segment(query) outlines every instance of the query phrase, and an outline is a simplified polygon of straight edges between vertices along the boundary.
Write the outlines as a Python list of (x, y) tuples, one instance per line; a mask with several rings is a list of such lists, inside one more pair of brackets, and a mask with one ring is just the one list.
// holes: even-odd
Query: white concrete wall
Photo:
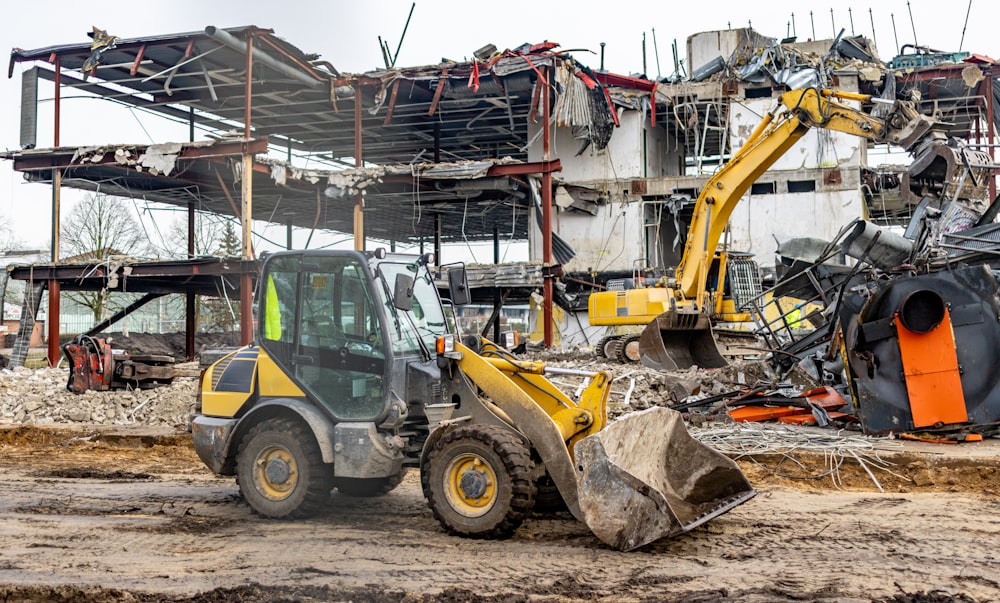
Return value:
[[(598, 150), (591, 144), (580, 157), (575, 156), (583, 144), (583, 140), (573, 138), (571, 128), (551, 128), (550, 157), (560, 159), (562, 171), (555, 174), (557, 178), (569, 182), (578, 182), (662, 176), (664, 160), (655, 153), (649, 153), (648, 164), (644, 170), (643, 145), (643, 133), (647, 131), (649, 120), (642, 121), (640, 111), (626, 111), (619, 109), (620, 127), (616, 127), (606, 149)], [(540, 135), (528, 149), (528, 162), (542, 161), (543, 156), (543, 143)], [(657, 143), (666, 148), (659, 140), (664, 134), (663, 128), (648, 131), (647, 142), (655, 150)], [(542, 123), (528, 123), (529, 141), (541, 129)]]
[[(576, 257), (564, 267), (566, 271), (625, 271), (634, 269), (636, 260), (644, 257), (644, 239), (641, 203), (633, 202), (624, 204), (615, 201), (600, 206), (598, 216), (572, 211), (558, 211), (553, 216), (554, 229), (577, 253)], [(531, 259), (541, 260), (541, 241), (537, 231), (532, 231)]]
[(783, 194), (746, 196), (730, 217), (731, 239), (731, 249), (753, 253), (759, 265), (773, 267), (775, 263), (776, 237), (779, 241), (797, 237), (814, 237), (831, 241), (841, 228), (862, 214), (863, 203), (857, 190), (841, 190), (810, 193)]
[[(577, 252), (577, 256), (564, 268), (568, 271), (587, 271), (632, 270), (638, 260), (644, 257), (644, 241), (642, 208), (639, 202), (629, 202), (624, 190), (627, 184), (617, 185), (619, 181), (635, 178), (656, 177), (679, 172), (676, 154), (670, 156), (664, 128), (649, 129), (648, 113), (644, 121), (639, 111), (619, 111), (621, 127), (616, 128), (606, 149), (598, 150), (591, 146), (580, 156), (574, 156), (583, 142), (572, 138), (570, 128), (552, 128), (551, 157), (560, 159), (563, 170), (553, 175), (559, 180), (569, 182), (584, 182), (607, 181), (608, 202), (600, 205), (597, 216), (573, 210), (557, 210), (553, 215), (553, 229)], [(542, 260), (541, 237), (533, 219), (529, 231), (529, 255), (531, 260)], [(542, 161), (542, 142), (540, 138), (529, 147), (529, 161)], [(529, 136), (534, 136), (541, 124), (529, 124)]]
[[(769, 169), (773, 170), (787, 170), (804, 168), (859, 167), (866, 157), (867, 141), (849, 134), (815, 128), (810, 131)], [(765, 98), (734, 101), (731, 107), (730, 133), (734, 151), (741, 147), (763, 117), (775, 104), (775, 99)]]
[[(774, 181), (776, 194), (745, 196), (737, 206), (730, 219), (732, 249), (754, 253), (758, 262), (765, 266), (774, 266), (775, 237), (782, 240), (794, 237), (808, 236), (831, 240), (845, 224), (865, 214), (865, 205), (858, 187), (857, 172), (867, 157), (867, 141), (849, 134), (814, 128), (778, 160), (761, 181)], [(761, 118), (774, 104), (773, 99), (752, 99), (733, 105), (731, 116), (731, 131), (734, 147), (741, 146)], [(788, 194), (787, 180), (803, 180), (816, 179), (817, 187), (814, 192)], [(838, 168), (841, 172), (841, 184), (824, 185), (824, 171)]]

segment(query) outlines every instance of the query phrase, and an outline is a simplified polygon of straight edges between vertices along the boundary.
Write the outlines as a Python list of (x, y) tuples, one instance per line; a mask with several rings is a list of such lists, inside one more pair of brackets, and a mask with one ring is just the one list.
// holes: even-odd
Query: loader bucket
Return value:
[(574, 449), (578, 475), (579, 506), (585, 522), (596, 536), (611, 547), (627, 551), (662, 538), (672, 536), (692, 529), (752, 498), (756, 493), (734, 461), (696, 440), (687, 432), (680, 414), (667, 408), (656, 407), (633, 413), (609, 424), (605, 429), (578, 442)]
[(640, 336), (639, 349), (642, 364), (650, 368), (661, 370), (671, 370), (686, 369), (692, 366), (703, 368), (721, 368), (729, 364), (720, 351), (713, 334), (709, 317), (699, 312), (668, 311), (659, 315), (645, 327)]

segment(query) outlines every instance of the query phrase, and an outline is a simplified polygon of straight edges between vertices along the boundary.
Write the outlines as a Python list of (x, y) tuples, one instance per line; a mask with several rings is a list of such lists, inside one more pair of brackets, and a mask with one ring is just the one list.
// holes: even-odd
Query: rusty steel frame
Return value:
[[(548, 349), (553, 346), (553, 275), (550, 269), (553, 267), (552, 240), (552, 172), (545, 169), (542, 173), (542, 227), (543, 265), (545, 272), (543, 284), (543, 346)], [(546, 77), (539, 76), (539, 83), (542, 87), (543, 125), (543, 161), (547, 163), (551, 161), (551, 153), (550, 146), (551, 142), (550, 121), (551, 116), (550, 95), (551, 68), (545, 67), (543, 72)]]
[[(242, 156), (241, 190), (242, 194), (241, 222), (242, 226), (242, 261), (249, 261), (253, 258), (252, 241), (252, 178), (254, 155), (246, 150)], [(243, 273), (240, 282), (240, 343), (247, 346), (252, 341), (253, 335), (252, 305), (253, 283), (251, 276)], [(252, 121), (252, 91), (253, 35), (247, 35), (247, 44), (245, 78), (244, 141), (248, 145), (251, 139)]]
[[(60, 329), (60, 285), (58, 280), (49, 280), (48, 285), (48, 308), (46, 320), (47, 336), (47, 359), (50, 367), (56, 367), (61, 359), (61, 352), (59, 343)], [(56, 264), (59, 259), (61, 196), (61, 171), (53, 168), (52, 175), (52, 228), (51, 261)], [(54, 84), (54, 147), (58, 148), (60, 144), (61, 94), (61, 61), (57, 55), (53, 59), (55, 71)]]

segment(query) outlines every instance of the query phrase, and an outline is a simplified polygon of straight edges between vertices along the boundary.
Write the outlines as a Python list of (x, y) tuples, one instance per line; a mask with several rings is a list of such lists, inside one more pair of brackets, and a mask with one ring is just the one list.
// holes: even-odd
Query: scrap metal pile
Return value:
[[(784, 270), (775, 286), (757, 299), (752, 308), (760, 326), (759, 333), (773, 351), (771, 361), (781, 377), (793, 369), (804, 370), (818, 385), (838, 391), (850, 405), (820, 407), (804, 393), (808, 415), (823, 412), (846, 410), (867, 434), (894, 434), (938, 441), (976, 440), (1000, 432), (1000, 301), (996, 271), (1000, 257), (1000, 237), (994, 220), (1000, 207), (1000, 197), (990, 202), (987, 197), (991, 166), (987, 155), (953, 141), (930, 144), (920, 153), (901, 181), (908, 193), (920, 200), (903, 235), (861, 220), (844, 227), (840, 236), (811, 258), (783, 257)], [(854, 259), (853, 267), (835, 260), (846, 256)], [(744, 411), (749, 416), (767, 416), (760, 411)], [(762, 399), (773, 406), (774, 395)]]

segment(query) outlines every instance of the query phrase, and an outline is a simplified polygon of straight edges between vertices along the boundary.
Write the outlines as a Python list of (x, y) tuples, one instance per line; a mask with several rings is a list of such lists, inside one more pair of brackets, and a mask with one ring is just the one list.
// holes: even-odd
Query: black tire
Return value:
[(257, 423), (241, 440), (236, 459), (237, 482), (243, 496), (254, 511), (263, 517), (289, 519), (313, 516), (328, 504), (333, 484), (333, 466), (323, 463), (322, 455), (313, 435), (306, 427), (290, 419), (276, 418)]
[(609, 340), (614, 338), (614, 336), (605, 336), (598, 341), (594, 348), (594, 353), (597, 358), (608, 358), (605, 350), (605, 345)]
[(634, 364), (641, 361), (640, 346), (639, 342), (641, 338), (637, 335), (632, 335), (624, 338), (620, 340), (619, 345), (616, 349), (616, 359), (620, 362), (626, 364)]
[(616, 360), (617, 352), (618, 347), (621, 341), (621, 336), (613, 336), (605, 338), (602, 342), (602, 350), (605, 357), (612, 361)]
[(537, 480), (536, 485), (537, 489), (536, 493), (534, 509), (535, 513), (552, 514), (567, 511), (569, 510), (557, 487), (551, 478), (547, 473)]
[(333, 485), (343, 496), (370, 498), (385, 495), (395, 489), (403, 480), (407, 472), (405, 467), (397, 475), (383, 478), (334, 478)]
[(530, 456), (530, 451), (521, 438), (509, 430), (498, 426), (467, 426), (450, 431), (437, 441), (427, 455), (422, 471), (423, 490), (435, 517), (449, 533), (476, 538), (507, 538), (517, 529), (534, 506), (536, 489), (533, 477), (534, 464)]

